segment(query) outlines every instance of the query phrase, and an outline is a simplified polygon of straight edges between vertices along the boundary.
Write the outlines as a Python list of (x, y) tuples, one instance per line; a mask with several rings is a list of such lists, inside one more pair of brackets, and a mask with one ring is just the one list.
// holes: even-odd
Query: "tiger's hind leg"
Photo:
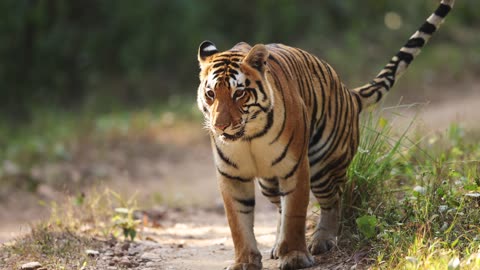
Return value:
[(344, 173), (339, 177), (331, 177), (330, 175), (326, 175), (316, 181), (312, 181), (311, 190), (319, 203), (321, 208), (321, 213), (314, 232), (309, 243), (308, 248), (311, 253), (315, 255), (329, 251), (332, 248), (337, 245), (337, 236), (340, 228), (341, 206), (341, 185), (344, 183), (345, 175)]

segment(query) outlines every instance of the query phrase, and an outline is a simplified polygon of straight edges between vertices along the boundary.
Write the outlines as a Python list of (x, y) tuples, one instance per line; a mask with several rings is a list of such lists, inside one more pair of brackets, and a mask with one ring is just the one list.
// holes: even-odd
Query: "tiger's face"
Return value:
[(198, 58), (201, 69), (197, 100), (198, 105), (205, 117), (205, 124), (208, 130), (214, 135), (225, 141), (234, 141), (240, 139), (247, 139), (254, 135), (257, 129), (261, 129), (262, 118), (272, 109), (273, 104), (269, 84), (265, 82), (265, 75), (267, 71), (266, 60), (268, 56), (268, 52), (264, 45), (258, 45), (252, 48), (247, 43), (240, 43), (230, 50), (225, 52), (219, 52), (213, 43), (206, 41), (199, 46)]

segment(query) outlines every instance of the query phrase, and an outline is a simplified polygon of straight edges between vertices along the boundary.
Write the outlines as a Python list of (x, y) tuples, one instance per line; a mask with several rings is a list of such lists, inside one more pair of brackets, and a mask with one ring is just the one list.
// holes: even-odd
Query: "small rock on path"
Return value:
[(21, 266), (21, 269), (24, 270), (33, 270), (38, 269), (43, 266), (38, 262), (28, 262), (30, 263), (26, 263)]

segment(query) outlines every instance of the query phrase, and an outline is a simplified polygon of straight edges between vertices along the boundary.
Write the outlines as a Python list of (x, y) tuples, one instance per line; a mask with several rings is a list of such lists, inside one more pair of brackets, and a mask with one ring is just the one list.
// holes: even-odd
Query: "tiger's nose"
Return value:
[(215, 128), (219, 129), (219, 130), (223, 131), (231, 124), (223, 123), (215, 123)]

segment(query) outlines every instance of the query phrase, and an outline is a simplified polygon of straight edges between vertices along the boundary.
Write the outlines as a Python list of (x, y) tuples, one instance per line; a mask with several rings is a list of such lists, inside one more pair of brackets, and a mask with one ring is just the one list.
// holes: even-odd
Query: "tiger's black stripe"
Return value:
[[(304, 149), (306, 145), (306, 136), (303, 136), (303, 139), (301, 155), (298, 159), (296, 163), (290, 171), (283, 177), (281, 178), (286, 179), (287, 179), (293, 176), (297, 170), (300, 164), (305, 156)], [(304, 126), (303, 134), (305, 134), (307, 129), (306, 123), (305, 122), (306, 118), (305, 111), (303, 112)]]
[(422, 38), (411, 38), (413, 39), (409, 39), (408, 42), (403, 46), (407, 48), (412, 48), (421, 47), (425, 44), (425, 40)]
[[(284, 110), (283, 115), (283, 119), (280, 130), (279, 131), (275, 137), (269, 144), (271, 145), (277, 141), (283, 133), (284, 130), (286, 125), (287, 107), (286, 103), (284, 101), (283, 104), (283, 108)], [(282, 88), (280, 83), (278, 82), (278, 78), (274, 75), (271, 76), (274, 78), (275, 84), (277, 88), (280, 92), (282, 96), (283, 101), (285, 97), (284, 96), (283, 88)]]
[(278, 157), (272, 161), (271, 165), (274, 166), (280, 162), (286, 157), (287, 153), (288, 150), (293, 140), (295, 133), (292, 133), (292, 134), (287, 144), (282, 152), (279, 157)]
[(253, 180), (249, 178), (243, 178), (239, 176), (234, 176), (222, 171), (217, 167), (217, 171), (223, 176), (231, 180), (233, 180), (241, 182), (249, 182)]
[(225, 155), (221, 150), (215, 142), (215, 146), (218, 154), (222, 161), (223, 161), (228, 165), (236, 169), (238, 169), (238, 165), (232, 161), (226, 156)]
[(256, 83), (258, 86), (259, 90), (263, 95), (262, 101), (266, 101), (267, 97), (267, 95), (264, 89), (263, 85), (261, 81), (256, 81)]
[(262, 184), (262, 181), (258, 181), (259, 184), (262, 190), (262, 194), (263, 194), (268, 197), (278, 196), (279, 192), (278, 182), (277, 181), (277, 185), (273, 187), (267, 187), (266, 185)]
[(450, 12), (451, 8), (451, 7), (445, 4), (440, 4), (440, 5), (434, 13), (436, 15), (443, 18)]
[(286, 196), (292, 193), (295, 189), (295, 188), (292, 189), (288, 191), (282, 192), (279, 190), (278, 186), (274, 188), (271, 188), (267, 187), (260, 182), (262, 181), (259, 181), (259, 184), (261, 188), (261, 193), (268, 198), (281, 197)]
[(267, 121), (263, 129), (259, 132), (249, 137), (245, 137), (244, 140), (249, 141), (260, 137), (264, 135), (269, 131), (273, 124), (273, 120), (274, 112), (272, 109), (267, 115)]
[(248, 207), (254, 207), (255, 205), (255, 199), (253, 198), (250, 199), (246, 199), (234, 198), (235, 200), (236, 201), (243, 205), (243, 206)]

